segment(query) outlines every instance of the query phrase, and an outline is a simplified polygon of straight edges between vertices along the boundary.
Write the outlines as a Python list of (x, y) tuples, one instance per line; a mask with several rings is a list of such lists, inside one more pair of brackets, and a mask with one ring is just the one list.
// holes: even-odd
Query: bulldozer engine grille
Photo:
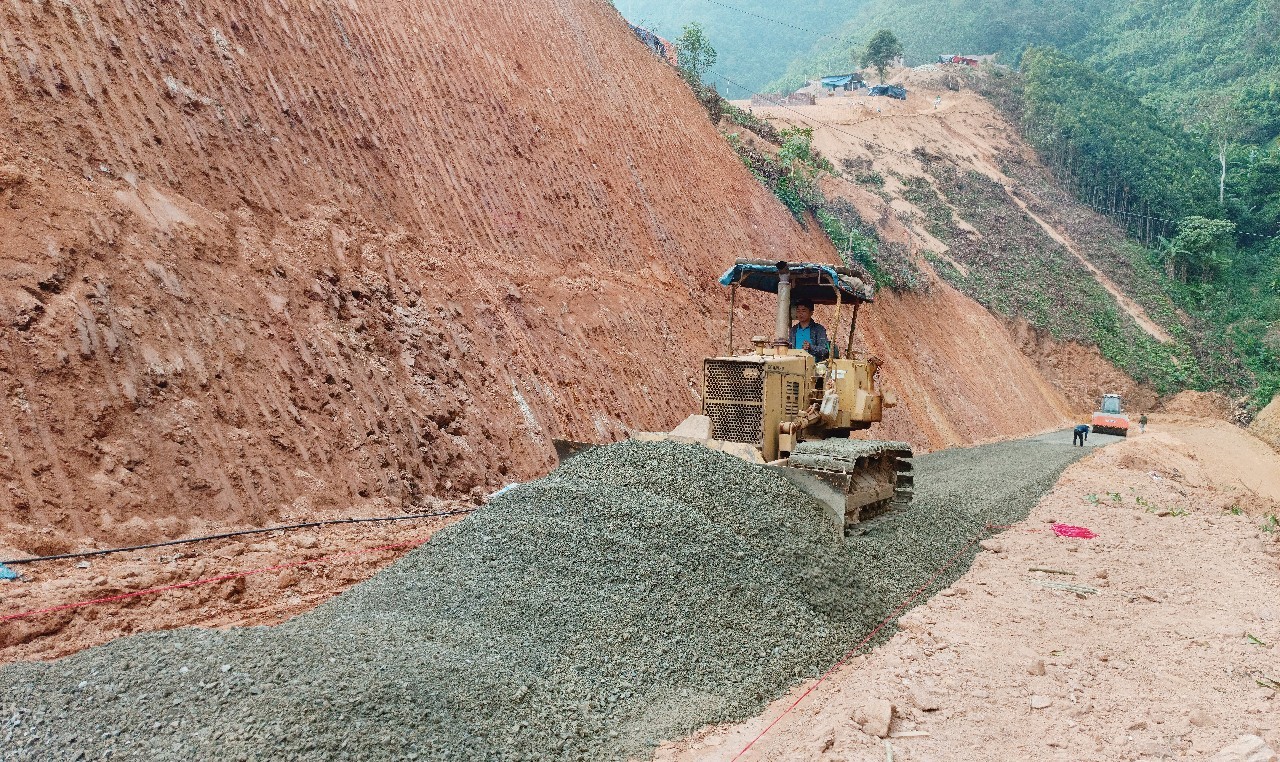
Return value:
[(764, 370), (761, 364), (735, 361), (707, 360), (704, 367), (705, 383), (704, 414), (711, 419), (713, 439), (752, 444), (761, 444), (763, 437), (763, 406)]
[(784, 413), (789, 417), (793, 417), (799, 414), (801, 406), (801, 401), (800, 382), (788, 381), (785, 385)]

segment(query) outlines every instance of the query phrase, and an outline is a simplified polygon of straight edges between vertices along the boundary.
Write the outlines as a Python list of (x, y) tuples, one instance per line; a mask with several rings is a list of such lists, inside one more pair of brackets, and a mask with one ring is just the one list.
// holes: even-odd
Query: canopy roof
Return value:
[(832, 88), (850, 86), (856, 81), (856, 75), (852, 74), (846, 74), (844, 75), (836, 75), (826, 76), (821, 78), (821, 84), (825, 87)]
[(762, 260), (739, 259), (720, 279), (720, 284), (727, 286), (738, 285), (748, 288), (777, 294), (780, 272), (784, 268), (791, 274), (792, 288), (792, 303), (810, 301), (816, 304), (837, 304), (837, 290), (843, 303), (872, 301), (874, 292), (871, 286), (855, 275), (852, 269), (821, 263), (773, 262)]

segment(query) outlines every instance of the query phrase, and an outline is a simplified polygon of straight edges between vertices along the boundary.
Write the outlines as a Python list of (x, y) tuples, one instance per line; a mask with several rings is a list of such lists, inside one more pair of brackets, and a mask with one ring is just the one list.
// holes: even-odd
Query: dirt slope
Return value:
[(1280, 451), (1280, 396), (1271, 401), (1256, 417), (1250, 425), (1250, 431), (1278, 451)]
[(885, 372), (886, 382), (900, 397), (900, 407), (887, 411), (883, 425), (872, 432), (877, 437), (903, 438), (934, 449), (978, 443), (1059, 427), (1071, 420), (1071, 409), (1064, 395), (1038, 372), (1033, 362), (1023, 355), (1003, 324), (988, 311), (941, 280), (934, 278), (928, 294), (882, 292), (875, 305), (860, 322), (860, 342), (872, 352), (891, 361)]
[[(964, 577), (897, 621), (899, 630), (887, 644), (839, 669), (744, 754), (738, 754), (794, 701), (809, 682), (743, 725), (711, 728), (660, 751), (657, 760), (885, 760), (1036, 760), (1275, 759), (1270, 754), (1213, 756), (1247, 734), (1280, 749), (1280, 616), (1274, 592), (1280, 581), (1280, 538), (1274, 530), (1275, 494), (1280, 493), (1280, 458), (1237, 427), (1216, 420), (1182, 418), (1176, 425), (1157, 415), (1148, 433), (1103, 449), (1071, 466), (1027, 520), (989, 541)], [(1049, 528), (1054, 521), (1090, 528), (1096, 539), (1060, 538)], [(1251, 470), (1256, 483), (1247, 489), (1221, 464), (1230, 459)], [(893, 704), (893, 721), (876, 728), (867, 706)]]
[[(700, 357), (720, 349), (725, 299), (712, 280), (734, 256), (835, 259), (816, 229), (804, 230), (744, 171), (670, 68), (651, 57), (605, 4), (554, 0), (509, 7), (434, 2), (331, 6), (205, 2), (147, 10), (116, 0), (96, 5), (12, 3), (0, 11), (0, 95), (11, 117), (0, 145), (0, 382), (10, 414), (0, 421), (0, 504), (6, 548), (34, 553), (192, 533), (212, 525), (258, 524), (320, 514), (381, 512), (435, 495), (455, 497), (535, 475), (550, 465), (550, 436), (610, 440), (629, 428), (666, 429), (696, 407)], [(891, 362), (888, 379), (909, 402), (892, 413), (884, 432), (929, 448), (1025, 432), (1061, 422), (1064, 403), (1009, 347), (986, 314), (942, 287), (934, 301), (886, 297), (865, 321), (868, 346)]]
[(610, 439), (625, 427), (658, 428), (675, 424), (692, 407), (698, 362), (722, 331), (722, 301), (711, 281), (736, 254), (787, 257), (829, 253), (824, 241), (800, 229), (738, 163), (672, 71), (649, 55), (608, 5), (588, 2), (311, 4), (199, 2), (138, 9), (120, 0), (95, 5), (10, 3), (0, 10), (0, 99), (10, 117), (0, 145), (4, 204), (0, 206), (0, 381), (8, 414), (0, 417), (0, 504), (8, 547), (35, 552), (193, 532), (209, 524), (256, 523), (332, 511), (384, 510), (428, 494), (456, 495), (535, 475), (550, 464), (550, 435)]
[[(1134, 327), (1160, 342), (1169, 340), (1168, 333), (1092, 259), (1101, 248), (1095, 238), (1083, 242), (1048, 212), (1066, 206), (1071, 217), (1091, 217), (1091, 225), (1113, 231), (1114, 226), (1068, 197), (1054, 195), (1049, 204), (1040, 198), (1053, 183), (1035, 155), (995, 106), (970, 89), (950, 90), (938, 71), (905, 69), (894, 74), (892, 81), (905, 81), (910, 92), (906, 101), (854, 94), (820, 98), (816, 104), (781, 107), (740, 105), (780, 126), (800, 126), (814, 129), (814, 146), (840, 169), (844, 177), (826, 182), (827, 196), (848, 200), (886, 243), (899, 247), (925, 273), (930, 288), (937, 282), (931, 256), (969, 277), (972, 268), (956, 255), (980, 262), (978, 275), (990, 275), (989, 262), (1029, 254), (1055, 269), (1077, 269), (1076, 281), (1092, 281), (1101, 297), (1132, 320)], [(1054, 338), (1021, 317), (1002, 318), (1004, 338), (983, 330), (979, 345), (984, 359), (1003, 358), (1010, 341), (1033, 363), (1035, 371), (1066, 397), (1071, 410), (1092, 411), (1103, 393), (1122, 393), (1131, 409), (1148, 409), (1157, 402), (1155, 393), (1115, 368), (1093, 346)], [(940, 165), (957, 174), (972, 172), (1001, 186), (1009, 209), (989, 224), (967, 219), (967, 211), (949, 200), (938, 177)], [(1026, 270), (999, 301), (1016, 305), (1052, 286)], [(970, 313), (956, 299), (987, 310), (963, 295), (945, 294), (941, 302)], [(887, 315), (894, 323), (907, 324), (913, 313)], [(1026, 391), (1036, 385), (1019, 374), (1017, 387)], [(1018, 177), (1008, 173), (1009, 167), (1019, 167)], [(1029, 403), (1014, 399), (1015, 407)]]

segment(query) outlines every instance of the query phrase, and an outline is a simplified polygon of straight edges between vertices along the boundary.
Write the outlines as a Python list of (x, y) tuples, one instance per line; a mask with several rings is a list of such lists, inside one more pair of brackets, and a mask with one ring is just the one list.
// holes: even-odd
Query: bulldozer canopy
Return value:
[[(841, 301), (847, 303), (872, 301), (873, 291), (869, 285), (845, 268), (819, 263), (786, 263), (792, 279), (792, 303), (806, 301), (826, 305), (837, 304), (837, 290)], [(779, 281), (779, 263), (748, 260), (740, 260), (719, 279), (721, 284), (727, 286), (738, 285), (755, 290), (777, 293)]]

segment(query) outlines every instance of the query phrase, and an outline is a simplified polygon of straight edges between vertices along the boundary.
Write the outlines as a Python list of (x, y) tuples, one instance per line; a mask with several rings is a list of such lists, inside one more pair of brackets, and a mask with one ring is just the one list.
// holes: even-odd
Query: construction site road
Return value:
[(983, 549), (962, 577), (898, 619), (890, 642), (849, 659), (818, 685), (809, 680), (743, 724), (711, 727), (659, 749), (654, 762), (830, 762), (1042, 760), (1057, 762), (1133, 762), (1163, 759), (1200, 759), (1215, 762), (1272, 762), (1280, 745), (1280, 546), (1280, 454), (1229, 422), (1153, 414), (1147, 432), (1097, 448), (1068, 468), (1025, 520), (981, 543)]
[(910, 508), (865, 523), (853, 538), (833, 538), (814, 501), (771, 472), (704, 448), (668, 443), (625, 443), (584, 454), (545, 478), (512, 490), (373, 578), (282, 626), (220, 630), (189, 629), (132, 636), (47, 664), (17, 664), (0, 670), (0, 715), (8, 717), (0, 760), (71, 759), (310, 758), (325, 759), (616, 759), (648, 754), (658, 743), (707, 725), (749, 718), (797, 682), (823, 672), (919, 590), (926, 596), (961, 575), (989, 527), (1023, 519), (1066, 467), (1087, 452), (1060, 434), (1042, 441), (1022, 440), (917, 457), (917, 497)]

